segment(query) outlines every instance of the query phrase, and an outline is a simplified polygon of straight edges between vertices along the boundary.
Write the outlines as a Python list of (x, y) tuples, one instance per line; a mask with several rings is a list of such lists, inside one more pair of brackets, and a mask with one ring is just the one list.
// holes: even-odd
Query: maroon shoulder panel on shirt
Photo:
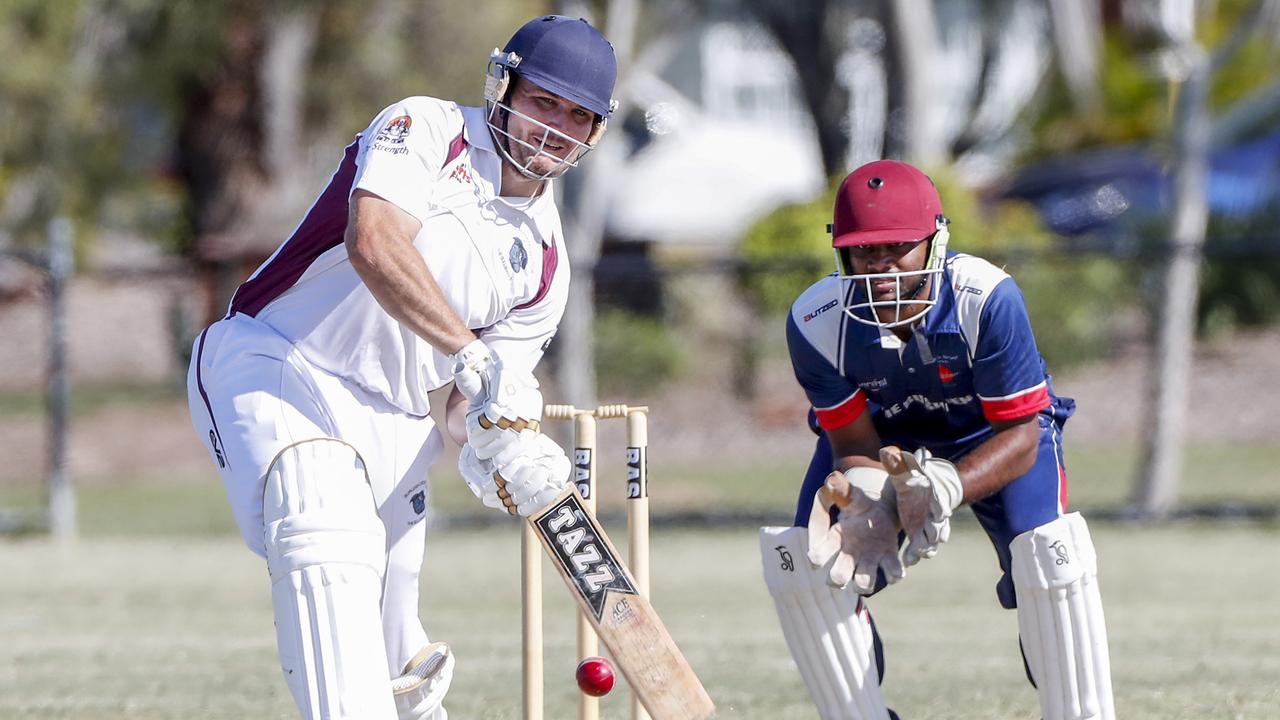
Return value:
[(450, 143), (448, 149), (447, 156), (443, 164), (441, 169), (445, 168), (466, 149), (467, 145), (463, 132), (460, 132)]
[(234, 294), (230, 310), (231, 314), (241, 313), (254, 316), (293, 285), (321, 254), (343, 242), (348, 219), (350, 191), (356, 175), (356, 158), (359, 142), (359, 138), (345, 149), (343, 160), (326, 188), (317, 199), (300, 225), (270, 261), (252, 278), (241, 285)]
[(558, 265), (558, 255), (554, 236), (551, 243), (543, 244), (543, 264), (539, 287), (533, 298), (527, 302), (517, 306), (513, 309), (520, 310), (528, 308), (536, 304), (544, 298), (548, 293)]

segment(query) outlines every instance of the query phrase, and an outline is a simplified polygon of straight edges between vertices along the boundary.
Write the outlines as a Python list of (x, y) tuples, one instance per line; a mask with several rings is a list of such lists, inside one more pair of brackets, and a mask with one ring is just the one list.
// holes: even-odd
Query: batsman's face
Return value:
[(520, 142), (510, 144), (510, 152), (519, 164), (526, 164), (530, 171), (540, 174), (552, 171), (565, 160), (575, 161), (592, 130), (595, 117), (591, 111), (523, 79), (518, 79), (509, 102), (514, 112), (509, 115), (507, 131)]

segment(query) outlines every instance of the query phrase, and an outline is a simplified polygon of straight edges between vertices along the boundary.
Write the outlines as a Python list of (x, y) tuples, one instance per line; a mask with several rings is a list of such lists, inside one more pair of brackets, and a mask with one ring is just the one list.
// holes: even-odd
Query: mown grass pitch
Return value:
[[(0, 718), (189, 719), (291, 718), (295, 716), (276, 663), (267, 582), (261, 563), (230, 537), (92, 539), (63, 547), (45, 539), (0, 542)], [(1120, 526), (1095, 523), (1110, 632), (1119, 716), (1128, 720), (1273, 718), (1280, 703), (1280, 578), (1276, 573), (1277, 529), (1234, 525)], [(912, 569), (906, 581), (874, 598), (871, 605), (884, 637), (888, 664), (885, 694), (906, 719), (1038, 718), (1035, 695), (1022, 676), (1014, 614), (997, 609), (992, 587), (996, 577), (993, 555), (975, 523), (963, 523), (938, 557)], [(786, 649), (760, 576), (755, 528), (655, 532), (653, 549), (654, 602), (726, 718), (795, 719), (815, 717)], [(518, 536), (513, 522), (508, 528), (433, 533), (429, 541), (422, 604), (429, 632), (452, 643), (459, 659), (449, 707), (456, 718), (519, 718)], [(573, 626), (569, 598), (548, 567), (546, 576), (547, 718), (573, 718)], [(627, 693), (622, 685), (601, 703), (606, 718), (627, 718)]]

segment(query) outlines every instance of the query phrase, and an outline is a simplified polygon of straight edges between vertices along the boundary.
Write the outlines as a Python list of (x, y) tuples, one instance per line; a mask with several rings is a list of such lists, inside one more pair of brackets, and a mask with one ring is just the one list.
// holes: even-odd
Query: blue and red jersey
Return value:
[(855, 321), (843, 311), (841, 282), (835, 273), (818, 281), (796, 300), (788, 317), (787, 336), (794, 372), (812, 405), (817, 424), (825, 430), (844, 426), (868, 411), (883, 443), (910, 449), (926, 447), (935, 455), (955, 460), (992, 435), (992, 422), (1015, 420), (1039, 413), (1049, 414), (1059, 426), (1074, 412), (1074, 401), (1055, 396), (1042, 359), (1038, 351), (1022, 294), (1011, 276), (980, 257), (949, 252), (935, 304), (905, 342), (888, 330)]

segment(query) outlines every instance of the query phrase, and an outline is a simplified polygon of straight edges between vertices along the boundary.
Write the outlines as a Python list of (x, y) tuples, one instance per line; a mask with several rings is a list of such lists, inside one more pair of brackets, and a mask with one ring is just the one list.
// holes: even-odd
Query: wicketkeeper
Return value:
[(819, 435), (791, 527), (761, 529), (762, 566), (791, 652), (823, 719), (880, 720), (896, 717), (882, 698), (883, 648), (863, 598), (904, 577), (908, 566), (941, 553), (956, 508), (967, 503), (992, 541), (1002, 572), (995, 591), (1003, 608), (1017, 608), (1022, 653), (1045, 720), (1114, 719), (1108, 651), (1093, 543), (1081, 514), (1067, 512), (1067, 483), (1062, 454), (1062, 426), (1074, 410), (1074, 401), (1055, 395), (1035, 342), (1022, 295), (1012, 277), (984, 259), (947, 250), (949, 224), (934, 184), (919, 169), (897, 161), (876, 161), (847, 175), (837, 192), (831, 229), (838, 270), (810, 287), (793, 303), (786, 332), (795, 375), (811, 402), (810, 426)]
[(500, 511), (527, 515), (550, 501), (567, 481), (571, 466), (562, 448), (537, 431), (543, 403), (532, 374), (564, 313), (569, 276), (565, 239), (553, 192), (554, 181), (600, 141), (612, 112), (616, 61), (609, 41), (584, 20), (549, 15), (526, 23), (489, 59), (484, 107), (466, 107), (430, 97), (409, 97), (388, 107), (348, 146), (335, 174), (293, 234), (236, 292), (226, 315), (196, 339), (188, 383), (193, 422), (217, 464), (244, 541), (268, 563), (282, 673), (304, 718), (446, 720), (443, 704), (455, 663), (446, 643), (429, 641), (418, 614), (429, 469), (442, 450), (441, 433), (431, 416), (428, 393), (455, 382), (446, 410), (449, 434), (464, 445), (460, 470), (479, 499)]

